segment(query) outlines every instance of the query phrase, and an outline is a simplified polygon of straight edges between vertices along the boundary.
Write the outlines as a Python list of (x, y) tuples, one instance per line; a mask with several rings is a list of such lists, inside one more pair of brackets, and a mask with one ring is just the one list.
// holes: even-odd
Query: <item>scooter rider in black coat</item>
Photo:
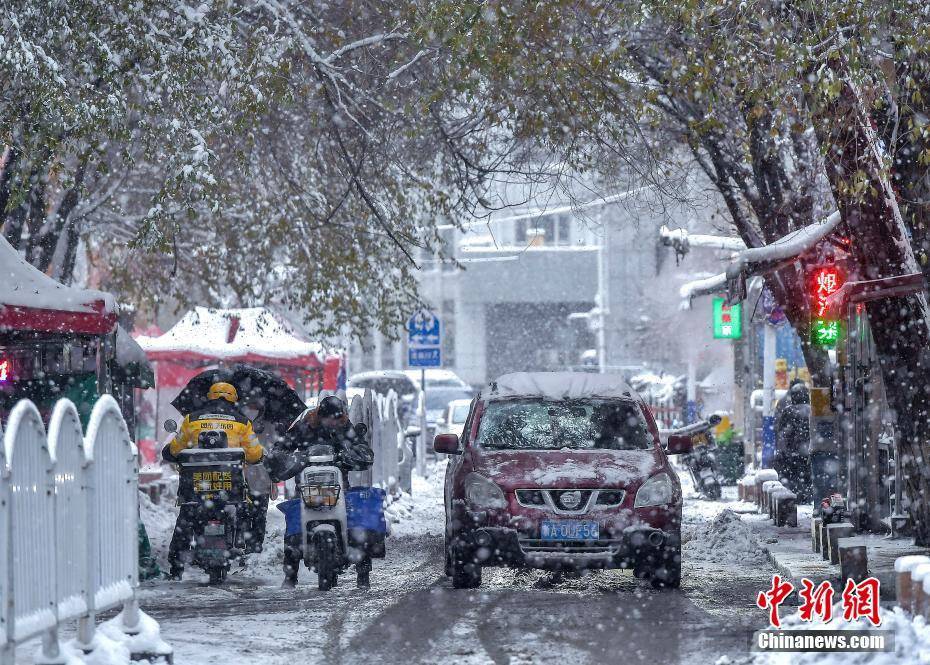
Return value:
[[(338, 396), (327, 396), (321, 400), (317, 408), (305, 411), (291, 426), (287, 433), (275, 444), (270, 453), (266, 455), (265, 465), (274, 481), (279, 482), (296, 476), (305, 466), (300, 459), (303, 452), (315, 445), (325, 444), (331, 446), (335, 453), (335, 463), (342, 470), (347, 487), (347, 471), (362, 471), (370, 468), (374, 459), (374, 452), (364, 438), (368, 428), (363, 424), (353, 425), (349, 420), (345, 403)], [(285, 551), (284, 558), (285, 586), (296, 585), (299, 564), (302, 557), (300, 535), (285, 536)]]

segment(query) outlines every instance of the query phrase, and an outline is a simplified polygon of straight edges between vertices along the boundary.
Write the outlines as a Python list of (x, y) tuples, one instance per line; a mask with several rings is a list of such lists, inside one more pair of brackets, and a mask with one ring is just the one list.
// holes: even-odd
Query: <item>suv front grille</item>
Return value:
[(581, 514), (588, 512), (592, 507), (616, 507), (622, 504), (625, 497), (625, 491), (620, 489), (517, 489), (515, 493), (518, 503), (523, 506), (542, 509), (548, 509), (558, 513)]

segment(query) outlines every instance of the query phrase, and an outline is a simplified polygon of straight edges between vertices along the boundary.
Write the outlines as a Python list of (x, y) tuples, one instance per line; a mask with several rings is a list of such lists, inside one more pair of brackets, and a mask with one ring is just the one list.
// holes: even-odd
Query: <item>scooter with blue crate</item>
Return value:
[(295, 477), (299, 498), (278, 505), (287, 519), (287, 534), (301, 533), (303, 559), (309, 569), (317, 571), (319, 590), (328, 591), (338, 583), (338, 576), (354, 564), (357, 587), (369, 587), (373, 558), (384, 558), (385, 552), (386, 524), (383, 513), (384, 491), (377, 488), (363, 487), (348, 487), (345, 475), (337, 464), (335, 451), (331, 445), (312, 445), (301, 454), (303, 468)]

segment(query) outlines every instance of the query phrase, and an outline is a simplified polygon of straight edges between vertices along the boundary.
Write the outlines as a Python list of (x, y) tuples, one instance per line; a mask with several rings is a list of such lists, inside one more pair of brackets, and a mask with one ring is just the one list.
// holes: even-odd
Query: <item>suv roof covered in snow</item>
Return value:
[(636, 399), (636, 393), (620, 375), (579, 372), (522, 372), (502, 375), (481, 393), (485, 401), (523, 397), (535, 397), (552, 400), (565, 400), (597, 397), (608, 398)]

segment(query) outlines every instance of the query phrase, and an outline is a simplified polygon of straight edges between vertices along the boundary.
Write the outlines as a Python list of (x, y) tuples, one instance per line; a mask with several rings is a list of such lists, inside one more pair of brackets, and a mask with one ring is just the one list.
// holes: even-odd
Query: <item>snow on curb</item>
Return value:
[(138, 614), (139, 618), (138, 624), (135, 628), (138, 632), (131, 635), (126, 632), (127, 628), (124, 623), (124, 612), (122, 611), (115, 617), (105, 622), (100, 626), (99, 631), (115, 642), (120, 642), (130, 653), (157, 656), (166, 656), (173, 653), (173, 649), (161, 638), (160, 627), (156, 620), (139, 610)]
[[(95, 632), (90, 653), (85, 654), (80, 643), (75, 638), (61, 645), (61, 652), (65, 665), (143, 665), (147, 663), (164, 663), (173, 652), (172, 647), (162, 640), (158, 623), (152, 617), (139, 610), (138, 632), (132, 635), (127, 634), (122, 611), (115, 617), (100, 624)], [(41, 647), (35, 662), (42, 662)]]

